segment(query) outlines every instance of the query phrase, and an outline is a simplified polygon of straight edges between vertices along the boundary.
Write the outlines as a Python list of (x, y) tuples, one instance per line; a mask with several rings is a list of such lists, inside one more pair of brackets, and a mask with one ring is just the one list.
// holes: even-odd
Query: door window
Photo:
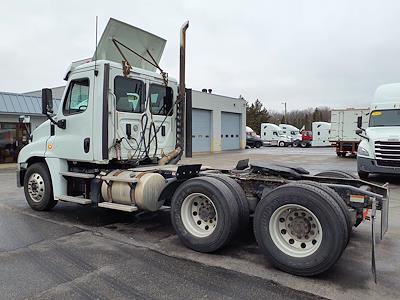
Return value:
[(173, 95), (172, 88), (161, 85), (156, 84), (152, 84), (151, 83), (149, 92), (150, 96), (150, 109), (152, 114), (159, 115), (172, 115), (172, 109)]
[(89, 79), (81, 79), (77, 80), (73, 80), (70, 84), (66, 98), (63, 108), (63, 114), (66, 115), (76, 114), (84, 112), (87, 109), (89, 97)]
[(145, 95), (144, 87), (145, 87), (143, 82), (139, 80), (130, 78), (126, 78), (121, 76), (116, 76), (114, 83), (114, 87), (116, 98), (116, 107), (118, 111), (136, 113), (140, 113), (144, 111)]

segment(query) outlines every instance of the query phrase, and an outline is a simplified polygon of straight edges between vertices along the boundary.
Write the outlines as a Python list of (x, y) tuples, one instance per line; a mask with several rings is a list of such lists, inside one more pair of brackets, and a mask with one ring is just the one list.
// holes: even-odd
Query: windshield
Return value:
[(400, 109), (393, 109), (391, 110), (378, 110), (371, 112), (370, 118), (369, 127), (373, 127), (392, 126), (400, 126)]

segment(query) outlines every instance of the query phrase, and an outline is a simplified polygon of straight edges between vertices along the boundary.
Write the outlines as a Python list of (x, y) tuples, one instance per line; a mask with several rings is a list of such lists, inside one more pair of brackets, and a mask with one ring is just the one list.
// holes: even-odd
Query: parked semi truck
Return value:
[[(329, 140), (332, 145), (336, 147), (336, 152), (337, 156), (344, 157), (348, 154), (356, 156), (357, 152), (358, 146), (361, 140), (360, 136), (356, 134), (357, 126), (357, 121), (359, 116), (366, 116), (369, 112), (369, 108), (361, 109), (348, 108), (346, 109), (336, 109), (331, 111), (331, 126)], [(365, 127), (367, 124), (367, 118), (363, 118)]]
[[(200, 164), (177, 164), (182, 156), (191, 156), (191, 89), (185, 89), (185, 51), (187, 23), (181, 27), (180, 70), (179, 83), (168, 75), (158, 64), (166, 41), (157, 36), (111, 18), (92, 59), (71, 65), (65, 76), (67, 87), (58, 110), (53, 116), (51, 89), (42, 89), (42, 110), (49, 119), (33, 131), (30, 143), (22, 149), (18, 157), (17, 184), (23, 186), (27, 202), (35, 210), (51, 210), (59, 201), (127, 212), (144, 211), (153, 212), (165, 207), (170, 209), (172, 224), (182, 243), (193, 250), (201, 252), (213, 252), (225, 246), (250, 225), (250, 215), (254, 215), (252, 223), (258, 245), (274, 266), (292, 274), (311, 276), (327, 271), (337, 262), (349, 241), (351, 228), (370, 218), (373, 230), (376, 210), (381, 212), (381, 238), (388, 228), (389, 187), (360, 180), (349, 174), (338, 171), (326, 172), (312, 176), (303, 168), (268, 162), (253, 162), (243, 159), (233, 169), (220, 169)], [(375, 242), (373, 234), (372, 245), (373, 254)]]
[(331, 146), (331, 144), (329, 140), (331, 131), (331, 123), (325, 122), (313, 122), (312, 125), (313, 141), (312, 139), (311, 145), (314, 147), (322, 147)]
[(381, 85), (376, 91), (374, 99), (370, 109), (369, 115), (365, 117), (361, 116), (358, 117), (358, 128), (357, 133), (362, 139), (358, 148), (357, 159), (357, 167), (360, 178), (367, 179), (370, 173), (387, 174), (400, 174), (400, 83)]
[(261, 138), (265, 144), (267, 144), (273, 146), (286, 147), (292, 144), (292, 139), (288, 135), (284, 134), (282, 130), (278, 125), (271, 123), (262, 123), (261, 125), (260, 132)]

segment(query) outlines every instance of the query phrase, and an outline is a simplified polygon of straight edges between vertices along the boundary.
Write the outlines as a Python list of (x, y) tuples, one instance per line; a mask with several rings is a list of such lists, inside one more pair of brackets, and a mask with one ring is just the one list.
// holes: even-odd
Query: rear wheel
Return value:
[(302, 148), (306, 148), (308, 143), (303, 141), (302, 141), (300, 145), (301, 145)]
[(44, 163), (35, 163), (28, 167), (27, 171), (24, 178), (24, 191), (26, 199), (29, 205), (32, 209), (40, 211), (52, 209), (57, 203), (53, 196), (52, 184), (50, 174), (47, 165)]
[(285, 146), (285, 142), (283, 141), (281, 141), (278, 143), (279, 147), (284, 147)]
[(350, 235), (353, 226), (347, 205), (345, 203), (338, 193), (334, 190), (329, 187), (317, 182), (311, 181), (299, 181), (299, 183), (301, 183), (313, 186), (325, 192), (334, 199), (339, 206), (346, 220), (347, 228), (348, 232), (347, 243), (347, 245), (350, 240)]
[(212, 252), (217, 250), (228, 244), (237, 231), (239, 224), (239, 209), (236, 201), (232, 201), (235, 197), (231, 190), (222, 182), (215, 178), (201, 177), (191, 179), (181, 184), (172, 197), (171, 206), (171, 215), (172, 223), (177, 234), (184, 245), (196, 251), (203, 252)]
[(206, 177), (212, 177), (217, 179), (226, 185), (231, 191), (234, 195), (234, 199), (238, 205), (239, 221), (239, 232), (244, 232), (247, 230), (249, 223), (249, 207), (247, 199), (244, 191), (239, 184), (233, 179), (225, 175), (221, 174), (211, 174)]
[(257, 148), (259, 148), (263, 145), (259, 142), (257, 142), (255, 146)]
[(318, 188), (304, 184), (295, 183), (285, 185), (275, 189), (264, 197), (257, 206), (254, 219), (254, 230), (257, 241), (264, 253), (274, 266), (288, 273), (304, 276), (310, 276), (319, 274), (327, 270), (335, 264), (346, 246), (348, 234), (346, 220), (337, 203), (325, 192)]

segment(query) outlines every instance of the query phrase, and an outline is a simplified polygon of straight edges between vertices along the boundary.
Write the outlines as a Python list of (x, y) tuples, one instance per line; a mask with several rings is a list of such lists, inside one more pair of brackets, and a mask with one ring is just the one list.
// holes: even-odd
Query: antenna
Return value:
[(98, 16), (96, 16), (96, 22), (95, 39), (95, 44), (96, 42), (95, 49), (95, 68), (94, 73), (96, 77), (98, 75), (98, 71), (96, 67), (97, 60), (97, 56), (98, 40)]

